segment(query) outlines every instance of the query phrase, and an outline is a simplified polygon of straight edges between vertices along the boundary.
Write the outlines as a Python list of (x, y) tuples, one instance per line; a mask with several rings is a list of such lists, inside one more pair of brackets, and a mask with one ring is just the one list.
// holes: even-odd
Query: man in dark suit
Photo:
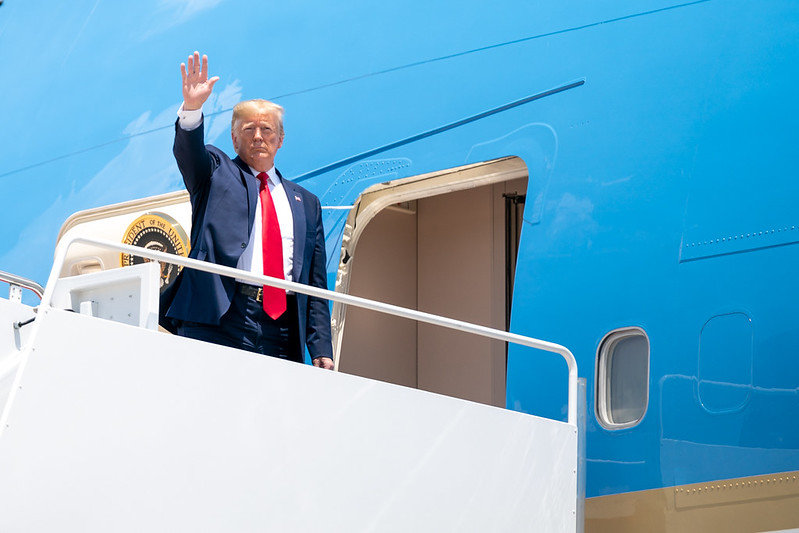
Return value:
[[(207, 57), (195, 52), (181, 68), (184, 102), (179, 111), (173, 151), (190, 197), (192, 208), (191, 257), (260, 274), (278, 277), (326, 289), (325, 246), (319, 199), (300, 186), (284, 179), (274, 166), (275, 156), (284, 139), (282, 106), (263, 100), (244, 101), (234, 107), (231, 134), (237, 157), (232, 159), (214, 146), (204, 144), (202, 106), (211, 94), (218, 77), (208, 78)], [(270, 287), (258, 287), (244, 281), (184, 268), (179, 277), (162, 296), (162, 324), (180, 335), (301, 362), (307, 347), (315, 367), (333, 369), (329, 308), (325, 300)]]

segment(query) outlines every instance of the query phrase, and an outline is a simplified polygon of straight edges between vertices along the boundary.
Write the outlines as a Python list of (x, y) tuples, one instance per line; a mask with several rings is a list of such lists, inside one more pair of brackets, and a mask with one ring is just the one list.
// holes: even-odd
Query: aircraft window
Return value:
[(648, 401), (649, 367), (649, 342), (645, 333), (640, 328), (626, 328), (611, 332), (603, 339), (598, 353), (596, 399), (596, 415), (601, 424), (608, 429), (616, 429), (633, 426), (642, 419), (646, 410)]

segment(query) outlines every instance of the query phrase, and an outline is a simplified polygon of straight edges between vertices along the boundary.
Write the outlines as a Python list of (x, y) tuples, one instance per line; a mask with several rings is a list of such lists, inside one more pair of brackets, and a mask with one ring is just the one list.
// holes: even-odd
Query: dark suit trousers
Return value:
[(229, 309), (222, 317), (218, 326), (189, 322), (182, 323), (178, 328), (179, 335), (195, 339), (254, 352), (261, 354), (299, 362), (303, 361), (302, 354), (298, 353), (299, 337), (297, 318), (297, 301), (295, 295), (287, 295), (287, 311), (275, 321), (264, 312), (260, 302), (237, 291)]

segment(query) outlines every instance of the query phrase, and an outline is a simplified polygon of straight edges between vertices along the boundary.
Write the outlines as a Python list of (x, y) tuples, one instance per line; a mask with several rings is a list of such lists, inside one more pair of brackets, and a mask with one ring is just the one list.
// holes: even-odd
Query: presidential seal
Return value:
[[(189, 252), (189, 240), (180, 224), (168, 215), (158, 212), (149, 212), (134, 220), (127, 229), (122, 240), (124, 244), (137, 246), (156, 251), (187, 257)], [(176, 265), (161, 262), (160, 267), (161, 278), (160, 286), (161, 292), (172, 283), (180, 271), (180, 267)], [(121, 253), (120, 258), (121, 266), (129, 266), (151, 261), (133, 254)]]

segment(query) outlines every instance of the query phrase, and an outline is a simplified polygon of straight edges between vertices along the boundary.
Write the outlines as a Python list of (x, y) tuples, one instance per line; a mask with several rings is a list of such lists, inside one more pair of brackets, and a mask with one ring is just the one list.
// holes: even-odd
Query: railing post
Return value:
[(22, 298), (22, 287), (13, 283), (9, 285), (9, 300), (13, 302), (21, 302)]

